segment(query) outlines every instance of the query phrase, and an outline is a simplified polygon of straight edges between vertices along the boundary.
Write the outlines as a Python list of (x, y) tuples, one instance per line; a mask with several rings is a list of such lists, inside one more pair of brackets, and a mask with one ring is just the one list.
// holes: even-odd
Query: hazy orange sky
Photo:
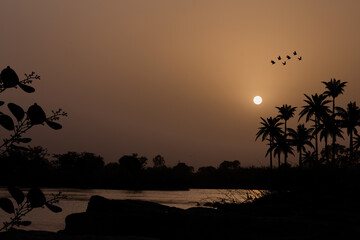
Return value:
[[(32, 144), (47, 147), (51, 153), (64, 153), (68, 151), (87, 151), (102, 155), (106, 162), (116, 161), (124, 154), (138, 153), (150, 159), (158, 154), (164, 155), (167, 166), (181, 161), (196, 167), (208, 165), (218, 166), (224, 160), (239, 160), (243, 166), (267, 166), (269, 161), (265, 158), (266, 144), (254, 141), (261, 116), (268, 117), (277, 115), (276, 105), (289, 104), (299, 107), (303, 105), (303, 94), (323, 93), (324, 89), (322, 82), (334, 78), (349, 82), (344, 94), (336, 102), (343, 107), (350, 101), (359, 101), (360, 79), (360, 1), (319, 1), (264, 0), (258, 1), (207, 1), (97, 0), (33, 0), (9, 1), (0, 2), (1, 57), (0, 68), (11, 66), (20, 75), (34, 71), (41, 76), (41, 80), (33, 84), (37, 92), (29, 95), (13, 89), (4, 92), (2, 99), (15, 102), (26, 108), (36, 102), (48, 112), (52, 109), (63, 108), (70, 116), (62, 120), (63, 130), (55, 132), (47, 127), (36, 127), (29, 134), (34, 140)], [(285, 56), (295, 50), (303, 57), (303, 61), (292, 60), (285, 67), (279, 64), (271, 65), (270, 60), (280, 55)], [(257, 106), (251, 101), (255, 95), (263, 96), (263, 104)], [(298, 119), (289, 121), (290, 127), (295, 127)], [(297, 156), (289, 158), (289, 162), (296, 164)]]

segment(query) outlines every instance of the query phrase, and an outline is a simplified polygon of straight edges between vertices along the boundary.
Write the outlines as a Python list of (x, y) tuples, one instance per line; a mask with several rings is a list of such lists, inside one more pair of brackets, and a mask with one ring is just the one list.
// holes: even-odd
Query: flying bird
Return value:
[(281, 56), (280, 57), (279, 55), (278, 60), (281, 60)]
[(297, 58), (299, 59), (297, 60), (302, 60), (302, 56), (301, 56)]
[(275, 64), (275, 61), (271, 60), (271, 63), (274, 64)]
[(288, 55), (285, 57), (290, 60), (292, 58)]
[(297, 52), (295, 51), (294, 50), (293, 55), (297, 55)]
[(286, 61), (285, 61), (281, 63), (284, 65), (286, 65)]

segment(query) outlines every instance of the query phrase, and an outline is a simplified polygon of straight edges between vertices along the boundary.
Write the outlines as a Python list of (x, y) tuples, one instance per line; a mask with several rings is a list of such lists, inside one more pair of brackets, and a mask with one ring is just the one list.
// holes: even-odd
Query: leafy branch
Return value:
[[(36, 103), (30, 106), (26, 111), (20, 106), (14, 103), (8, 103), (7, 106), (12, 115), (12, 117), (0, 111), (0, 126), (7, 130), (12, 132), (8, 138), (4, 138), (3, 142), (0, 146), (0, 156), (10, 150), (28, 150), (28, 148), (18, 145), (31, 142), (32, 138), (24, 138), (23, 135), (29, 130), (36, 125), (44, 125), (45, 123), (51, 128), (55, 130), (61, 129), (62, 125), (56, 122), (62, 117), (66, 117), (68, 114), (61, 109), (52, 112), (51, 116), (47, 116), (43, 109)], [(62, 212), (61, 208), (52, 204), (58, 203), (60, 199), (66, 198), (66, 196), (60, 193), (53, 195), (51, 199), (46, 200), (45, 196), (41, 190), (37, 188), (30, 189), (26, 197), (22, 191), (13, 187), (7, 188), (17, 204), (16, 209), (11, 200), (7, 198), (0, 198), (0, 208), (10, 214), (14, 214), (14, 216), (10, 218), (10, 221), (4, 222), (0, 231), (7, 231), (11, 229), (15, 226), (27, 226), (32, 223), (29, 221), (22, 221), (23, 217), (35, 208), (47, 206), (46, 207), (54, 212)], [(33, 80), (39, 80), (41, 77), (33, 72), (29, 74), (25, 74), (25, 79), (20, 81), (18, 76), (15, 71), (8, 66), (0, 72), (0, 93), (4, 92), (6, 89), (18, 87), (27, 93), (31, 93), (36, 92), (34, 88), (29, 86)], [(0, 107), (6, 103), (0, 100)], [(13, 120), (13, 116), (16, 120), (16, 121)]]
[(9, 103), (8, 106), (9, 109), (17, 119), (17, 124), (15, 125), (11, 118), (7, 115), (0, 112), (0, 123), (5, 129), (14, 131), (9, 138), (3, 139), (3, 143), (0, 147), (0, 155), (10, 150), (17, 150), (19, 149), (26, 150), (28, 149), (21, 146), (15, 144), (28, 143), (33, 139), (29, 138), (22, 138), (23, 134), (24, 134), (34, 126), (39, 124), (43, 124), (45, 123), (54, 130), (58, 130), (62, 128), (61, 124), (54, 122), (59, 120), (61, 116), (66, 117), (67, 113), (60, 109), (56, 111), (52, 111), (52, 115), (47, 118), (41, 107), (36, 104), (32, 105), (26, 113), (24, 111), (21, 107), (13, 103)]
[(10, 221), (4, 222), (2, 227), (0, 228), (0, 232), (8, 231), (18, 226), (27, 226), (31, 224), (31, 221), (22, 221), (23, 217), (33, 210), (32, 209), (46, 206), (50, 210), (55, 213), (61, 212), (62, 210), (59, 206), (53, 205), (59, 202), (59, 200), (68, 198), (68, 197), (60, 192), (57, 194), (52, 194), (52, 197), (48, 200), (46, 200), (45, 196), (41, 190), (37, 188), (30, 189), (26, 197), (24, 193), (20, 190), (14, 187), (9, 187), (8, 190), (11, 195), (17, 203), (17, 207), (14, 207), (13, 203), (10, 199), (6, 198), (0, 198), (0, 208), (9, 214), (13, 214), (13, 217), (10, 218)]
[(0, 93), (4, 92), (5, 90), (10, 88), (13, 87), (17, 88), (17, 86), (21, 88), (24, 92), (31, 93), (35, 91), (36, 90), (32, 87), (28, 85), (34, 81), (32, 80), (40, 80), (40, 76), (33, 72), (29, 74), (23, 74), (25, 75), (25, 79), (21, 80), (20, 81), (15, 71), (13, 70), (8, 66), (8, 67), (3, 70), (1, 75), (0, 88)]

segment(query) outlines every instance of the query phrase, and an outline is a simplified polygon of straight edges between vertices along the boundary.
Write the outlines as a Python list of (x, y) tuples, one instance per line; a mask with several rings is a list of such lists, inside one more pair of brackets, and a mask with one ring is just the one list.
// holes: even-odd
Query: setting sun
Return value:
[(254, 103), (258, 105), (262, 103), (262, 98), (259, 96), (255, 96), (253, 100)]

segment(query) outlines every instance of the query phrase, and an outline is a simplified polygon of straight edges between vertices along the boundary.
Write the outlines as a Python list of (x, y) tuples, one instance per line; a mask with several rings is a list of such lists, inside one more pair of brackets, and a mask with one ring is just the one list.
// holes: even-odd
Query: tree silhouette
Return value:
[(260, 124), (262, 125), (259, 129), (259, 130), (256, 135), (256, 141), (261, 135), (263, 141), (267, 140), (269, 144), (269, 150), (271, 151), (267, 151), (265, 156), (269, 155), (270, 153), (270, 168), (271, 170), (273, 166), (272, 159), (272, 155), (273, 143), (275, 136), (279, 135), (283, 132), (282, 131), (280, 127), (283, 123), (279, 123), (280, 118), (272, 118), (272, 117), (265, 119), (261, 117), (262, 122), (261, 120)]
[[(287, 143), (287, 122), (290, 118), (294, 117), (294, 114), (296, 110), (296, 107), (291, 107), (293, 106), (285, 104), (281, 107), (275, 107), (279, 110), (279, 114), (277, 117), (284, 120), (284, 143)], [(285, 151), (284, 154), (285, 154), (284, 159), (286, 165), (287, 163), (287, 151)]]
[(164, 157), (160, 156), (162, 155), (158, 155), (156, 156), (152, 159), (153, 163), (153, 167), (156, 168), (160, 168), (165, 167), (165, 162)]
[(355, 132), (354, 142), (353, 140), (354, 149), (357, 150), (360, 148), (360, 136), (355, 130), (354, 134)]
[(350, 161), (354, 160), (353, 159), (354, 146), (353, 145), (353, 133), (357, 131), (355, 127), (360, 126), (360, 110), (358, 106), (357, 107), (356, 102), (350, 102), (347, 106), (346, 110), (340, 107), (335, 108), (337, 109), (338, 114), (341, 118), (340, 122), (342, 127), (347, 129), (347, 134), (348, 134), (350, 138), (349, 148), (350, 150)]
[(132, 155), (126, 155), (122, 156), (119, 160), (120, 168), (131, 173), (139, 173), (143, 170), (144, 170), (147, 160), (147, 158), (145, 157), (139, 157), (137, 153), (133, 153)]
[(314, 162), (316, 159), (316, 152), (314, 151), (309, 151), (311, 150), (307, 151), (305, 149), (303, 156), (303, 165), (309, 164), (307, 165), (312, 166)]
[[(269, 148), (268, 152), (270, 153), (272, 150), (274, 153), (275, 158), (277, 154), (278, 157), (278, 166), (280, 169), (281, 163), (281, 156), (282, 152), (286, 157), (289, 153), (290, 154), (294, 155), (293, 150), (293, 149), (287, 140), (284, 135), (278, 134), (279, 135), (275, 135), (273, 144), (271, 148)], [(287, 163), (285, 160), (285, 165), (287, 165)]]
[(219, 166), (219, 170), (234, 170), (239, 169), (241, 165), (240, 161), (236, 160), (232, 161), (223, 161)]
[(306, 122), (310, 121), (313, 116), (314, 118), (313, 120), (315, 124), (314, 126), (315, 128), (314, 135), (315, 133), (315, 150), (316, 156), (315, 158), (317, 162), (318, 160), (318, 131), (317, 131), (319, 124), (320, 118), (325, 115), (329, 113), (329, 107), (325, 104), (327, 104), (331, 101), (327, 100), (326, 99), (326, 95), (322, 94), (318, 95), (318, 94), (313, 95), (312, 94), (310, 98), (308, 95), (304, 94), (306, 98), (305, 100), (304, 100), (307, 105), (302, 106), (302, 111), (301, 111), (299, 116), (299, 120), (304, 116), (306, 115)]
[[(333, 115), (330, 115), (326, 113), (322, 116), (321, 116), (318, 128), (315, 131), (320, 134), (320, 142), (323, 138), (324, 139), (325, 145), (325, 159), (327, 163), (330, 163), (329, 158), (329, 154), (328, 141), (328, 137), (331, 136), (339, 137), (343, 139), (342, 131), (337, 122), (338, 122)], [(333, 155), (335, 156), (336, 155), (332, 154)]]
[(299, 124), (296, 129), (296, 130), (290, 128), (289, 131), (289, 135), (291, 138), (291, 142), (293, 146), (296, 146), (297, 151), (299, 154), (299, 167), (302, 167), (302, 154), (303, 150), (305, 153), (306, 149), (306, 145), (312, 148), (314, 148), (313, 144), (311, 142), (313, 129), (311, 127), (310, 129), (306, 128), (304, 124)]
[[(332, 79), (328, 82), (324, 82), (324, 81), (321, 83), (325, 84), (325, 88), (328, 90), (323, 93), (326, 95), (332, 97), (333, 101), (332, 102), (332, 116), (335, 120), (335, 100), (339, 95), (343, 94), (344, 89), (347, 83), (348, 82), (341, 82), (340, 80), (336, 80), (335, 78), (333, 79)], [(333, 132), (332, 135), (332, 144), (333, 148), (335, 148), (336, 138), (336, 132)], [(332, 154), (332, 161), (334, 161), (335, 157), (335, 149), (333, 149)], [(336, 124), (337, 122), (335, 121), (334, 123)]]

